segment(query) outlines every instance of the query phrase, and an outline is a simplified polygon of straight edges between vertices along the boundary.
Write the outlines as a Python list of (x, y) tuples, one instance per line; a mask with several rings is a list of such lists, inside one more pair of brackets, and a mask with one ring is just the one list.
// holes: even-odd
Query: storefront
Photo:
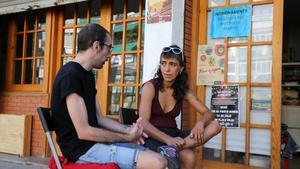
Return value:
[[(167, 12), (163, 11), (159, 17), (152, 17), (151, 22), (171, 23), (171, 29), (182, 33), (181, 41), (173, 40), (178, 34), (170, 34), (170, 42), (181, 42), (185, 52), (189, 75), (191, 88), (197, 92), (198, 97), (210, 107), (211, 91), (211, 85), (197, 85), (197, 65), (199, 54), (199, 45), (209, 45), (220, 44), (224, 45), (224, 85), (239, 85), (240, 120), (238, 128), (223, 128), (222, 132), (201, 148), (197, 148), (197, 168), (208, 168), (212, 169), (225, 168), (280, 168), (281, 127), (281, 85), (283, 42), (283, 0), (185, 0), (184, 8), (182, 8), (184, 19), (179, 25), (183, 27), (183, 31), (175, 30), (176, 17), (169, 20), (168, 15), (175, 15), (179, 8), (174, 9), (169, 4), (183, 2), (174, 0), (162, 0), (157, 2), (156, 7), (171, 9)], [(31, 139), (31, 156), (48, 156), (49, 152), (36, 111), (37, 106), (49, 106), (52, 83), (56, 73), (62, 65), (74, 58), (76, 54), (76, 36), (79, 30), (87, 23), (99, 23), (112, 32), (114, 47), (110, 62), (101, 70), (94, 72), (97, 79), (98, 96), (101, 103), (102, 112), (109, 117), (119, 119), (118, 112), (120, 107), (138, 108), (142, 84), (145, 80), (145, 74), (150, 74), (148, 67), (152, 58), (150, 52), (156, 44), (147, 41), (156, 32), (147, 32), (151, 26), (147, 21), (150, 0), (122, 1), (117, 0), (105, 1), (91, 0), (55, 6), (7, 15), (8, 19), (7, 53), (5, 59), (6, 63), (4, 88), (0, 95), (0, 114), (28, 114), (33, 115), (33, 121)], [(251, 9), (250, 32), (249, 36), (235, 37), (211, 38), (211, 25), (212, 11), (218, 9), (247, 6)], [(196, 116), (194, 111), (184, 104), (182, 123), (182, 128), (190, 128), (200, 116)], [(154, 49), (160, 51), (159, 46)]]

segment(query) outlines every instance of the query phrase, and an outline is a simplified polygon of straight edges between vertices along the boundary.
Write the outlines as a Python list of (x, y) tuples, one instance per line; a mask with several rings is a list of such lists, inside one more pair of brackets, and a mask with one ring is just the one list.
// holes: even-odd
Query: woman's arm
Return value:
[(201, 102), (200, 101), (195, 94), (193, 94), (191, 90), (189, 90), (185, 97), (185, 98), (192, 107), (199, 113), (203, 115), (203, 117), (201, 121), (205, 124), (205, 127), (210, 121), (214, 120), (214, 115), (209, 109), (206, 105)]

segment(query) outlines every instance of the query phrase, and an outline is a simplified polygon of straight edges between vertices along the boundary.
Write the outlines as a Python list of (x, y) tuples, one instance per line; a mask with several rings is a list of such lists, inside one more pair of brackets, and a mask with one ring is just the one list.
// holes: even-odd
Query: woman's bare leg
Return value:
[(195, 154), (193, 150), (191, 149), (185, 149), (179, 152), (180, 168), (181, 169), (194, 169), (195, 167)]
[(202, 143), (198, 143), (196, 139), (191, 139), (189, 136), (185, 138), (186, 143), (183, 147), (182, 149), (191, 148), (195, 148), (193, 147), (199, 146), (204, 144), (214, 136), (218, 134), (221, 130), (221, 128), (220, 124), (216, 121), (212, 121), (205, 127), (204, 132), (204, 142)]

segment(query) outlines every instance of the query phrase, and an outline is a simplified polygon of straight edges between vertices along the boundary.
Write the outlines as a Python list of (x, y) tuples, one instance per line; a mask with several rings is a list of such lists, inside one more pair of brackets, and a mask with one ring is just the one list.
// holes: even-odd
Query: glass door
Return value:
[[(264, 168), (280, 168), (280, 106), (281, 96), (276, 92), (280, 92), (280, 84), (281, 79), (276, 75), (281, 75), (281, 47), (277, 45), (282, 42), (281, 36), (282, 30), (282, 1), (262, 0), (202, 0), (198, 4), (194, 3), (199, 6), (199, 38), (196, 46), (206, 44), (223, 44), (226, 46), (225, 51), (225, 56), (224, 85), (239, 85), (240, 117), (240, 128), (223, 128), (221, 133), (213, 138), (203, 146), (202, 153), (202, 166), (206, 168), (253, 168), (257, 167)], [(245, 37), (223, 38), (210, 38), (210, 25), (212, 10), (246, 5), (250, 5), (252, 9), (250, 36)], [(209, 108), (211, 100), (211, 86), (197, 86), (198, 94)], [(200, 115), (197, 119), (201, 119)]]

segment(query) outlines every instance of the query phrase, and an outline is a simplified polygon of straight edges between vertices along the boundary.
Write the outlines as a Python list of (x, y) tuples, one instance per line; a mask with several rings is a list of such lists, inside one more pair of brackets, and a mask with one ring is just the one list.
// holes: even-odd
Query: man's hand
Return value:
[(128, 138), (129, 140), (127, 141), (131, 141), (137, 144), (144, 144), (144, 138), (147, 138), (148, 136), (144, 131), (143, 133), (143, 128), (141, 124), (140, 123), (140, 122), (142, 118), (140, 118), (135, 122), (137, 123), (133, 123), (128, 129), (127, 127)]
[(200, 122), (197, 122), (193, 129), (192, 129), (190, 134), (190, 138), (195, 139), (196, 139), (198, 144), (203, 144), (204, 142), (204, 123), (202, 121), (198, 121)]

